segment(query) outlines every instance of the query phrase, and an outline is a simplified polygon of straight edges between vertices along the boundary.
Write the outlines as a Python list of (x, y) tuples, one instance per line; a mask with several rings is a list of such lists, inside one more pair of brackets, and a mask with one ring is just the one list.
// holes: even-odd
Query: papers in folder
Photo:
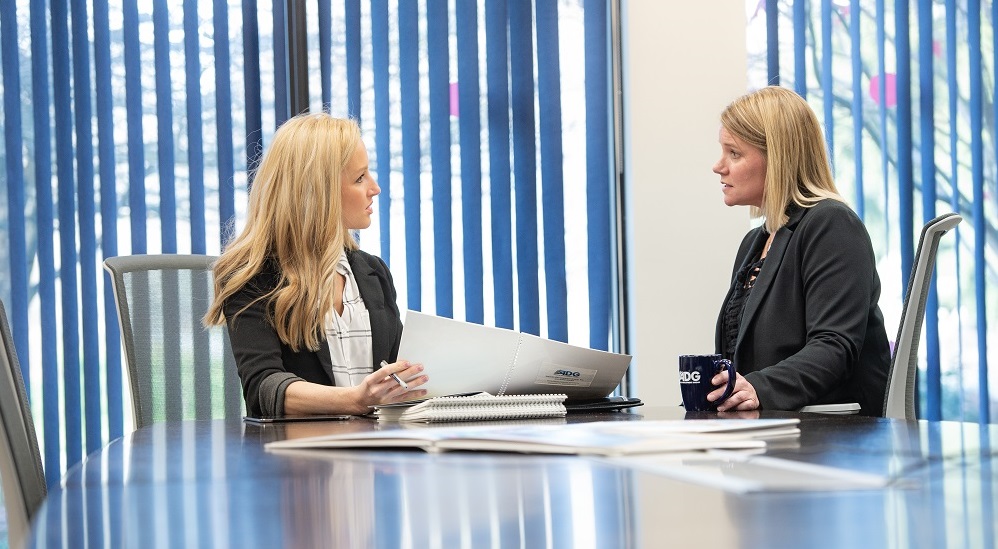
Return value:
[(430, 381), (420, 388), (428, 390), (426, 397), (432, 397), (480, 391), (495, 395), (560, 393), (567, 395), (568, 400), (602, 398), (612, 392), (620, 382), (630, 363), (631, 356), (580, 347), (506, 329), (486, 326), (429, 315), (409, 310), (406, 314), (398, 358), (423, 364)]

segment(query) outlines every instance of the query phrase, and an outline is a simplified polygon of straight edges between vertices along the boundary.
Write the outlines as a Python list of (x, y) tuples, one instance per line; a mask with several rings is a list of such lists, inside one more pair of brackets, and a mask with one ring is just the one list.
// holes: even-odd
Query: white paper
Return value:
[(519, 334), (513, 331), (463, 322), (407, 310), (398, 358), (422, 364), (429, 381), (419, 388), (428, 390), (426, 398), (478, 391), (499, 394), (517, 347)]

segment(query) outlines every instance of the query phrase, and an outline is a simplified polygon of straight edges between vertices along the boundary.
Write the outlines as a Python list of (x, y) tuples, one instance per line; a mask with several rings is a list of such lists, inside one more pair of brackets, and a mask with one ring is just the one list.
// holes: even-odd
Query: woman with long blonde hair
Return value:
[[(752, 215), (763, 217), (763, 224), (745, 235), (735, 260), (731, 284), (716, 325), (716, 352), (733, 361), (737, 370), (734, 392), (717, 407), (719, 411), (767, 409), (796, 410), (808, 405), (855, 402), (861, 405), (860, 413), (879, 417), (883, 412), (890, 352), (882, 315), (879, 307), (880, 285), (871, 239), (861, 219), (853, 212), (838, 193), (832, 177), (823, 134), (817, 117), (803, 98), (786, 88), (767, 87), (734, 100), (722, 113), (719, 135), (721, 157), (712, 169), (720, 178), (725, 205), (751, 206)], [(721, 371), (711, 381), (721, 387), (707, 396), (713, 402), (722, 397), (729, 372)]]
[(246, 225), (224, 250), (214, 267), (215, 296), (204, 322), (210, 325), (226, 324), (241, 381), (248, 415), (273, 416), (328, 413), (367, 414), (370, 406), (422, 396), (426, 391), (416, 388), (428, 381), (420, 365), (397, 360), (402, 328), (392, 277), (383, 260), (360, 250), (350, 231), (370, 227), (375, 196), (381, 191), (368, 168), (368, 156), (356, 122), (321, 113), (298, 115), (280, 126), (258, 166), (250, 193)]

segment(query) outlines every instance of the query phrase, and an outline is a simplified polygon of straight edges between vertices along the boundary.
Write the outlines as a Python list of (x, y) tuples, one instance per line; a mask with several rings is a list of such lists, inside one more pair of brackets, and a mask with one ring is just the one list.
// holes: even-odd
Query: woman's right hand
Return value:
[[(416, 388), (428, 382), (428, 376), (420, 375), (423, 370), (423, 365), (402, 360), (383, 367), (366, 376), (360, 384), (352, 388), (355, 392), (356, 413), (368, 413), (371, 406), (386, 404), (407, 400), (422, 398), (428, 391)], [(404, 388), (390, 375), (394, 373), (406, 383), (409, 388)]]

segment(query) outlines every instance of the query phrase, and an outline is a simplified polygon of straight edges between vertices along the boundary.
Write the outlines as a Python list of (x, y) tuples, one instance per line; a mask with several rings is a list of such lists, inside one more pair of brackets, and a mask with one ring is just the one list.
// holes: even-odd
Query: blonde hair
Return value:
[(356, 249), (357, 245), (342, 219), (341, 174), (361, 140), (359, 127), (354, 121), (335, 118), (325, 113), (298, 115), (285, 122), (275, 133), (271, 144), (259, 163), (250, 191), (246, 226), (228, 245), (214, 266), (214, 300), (203, 320), (206, 325), (220, 325), (225, 323), (224, 302), (240, 290), (272, 260), (278, 265), (278, 282), (275, 288), (258, 299), (266, 300), (272, 323), (281, 341), (297, 351), (303, 347), (318, 350), (324, 315), (333, 308), (335, 267), (345, 249)]
[(766, 177), (761, 208), (752, 207), (752, 216), (764, 216), (766, 231), (774, 233), (788, 222), (787, 209), (791, 203), (807, 208), (824, 199), (844, 200), (839, 194), (834, 182), (823, 135), (816, 115), (803, 98), (789, 89), (770, 86), (745, 95), (732, 102), (721, 114), (721, 124), (729, 132), (748, 144), (761, 150), (766, 156)]

